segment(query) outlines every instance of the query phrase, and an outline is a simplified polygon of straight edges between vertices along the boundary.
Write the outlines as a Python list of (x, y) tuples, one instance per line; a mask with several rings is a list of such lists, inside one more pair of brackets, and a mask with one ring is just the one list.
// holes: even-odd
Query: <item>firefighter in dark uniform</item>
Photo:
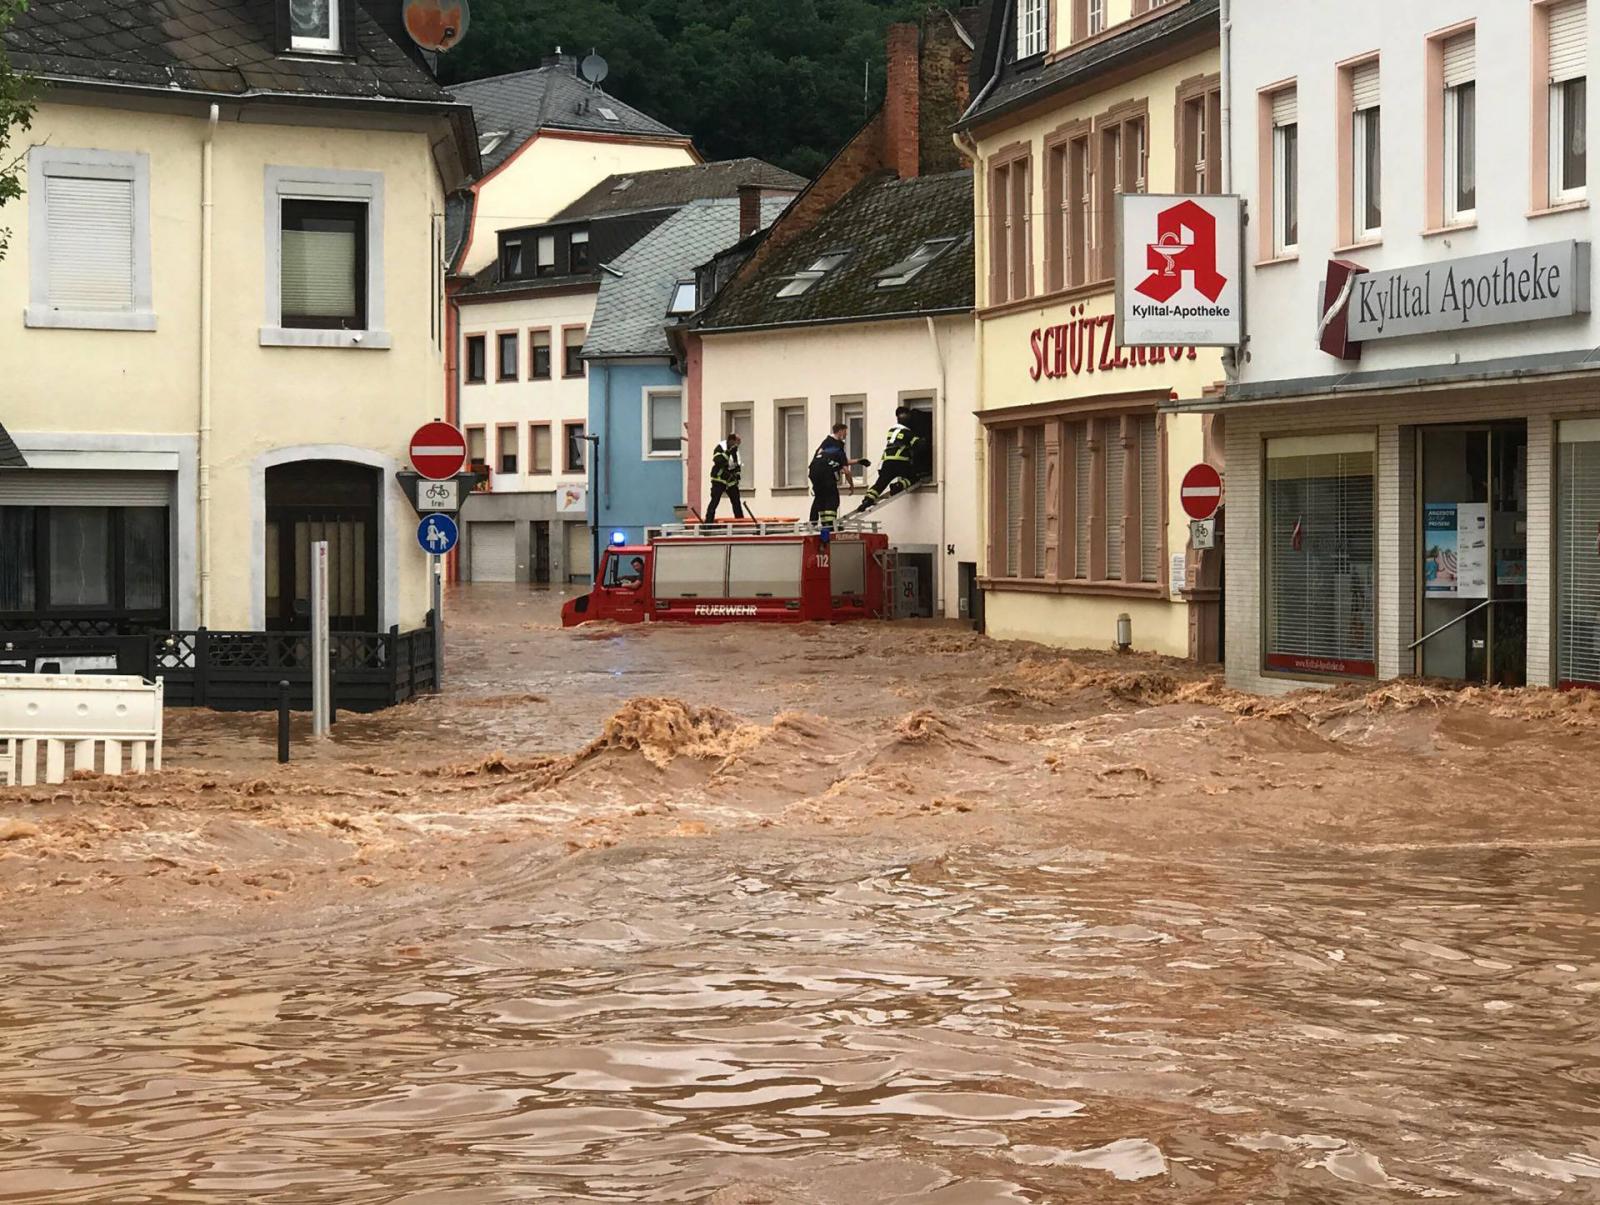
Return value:
[(808, 471), (813, 493), (810, 522), (831, 530), (837, 524), (840, 501), (839, 479), (841, 474), (854, 466), (865, 466), (870, 463), (866, 458), (850, 461), (845, 443), (848, 426), (840, 422), (833, 427), (829, 436), (824, 439), (814, 455)]
[(741, 464), (739, 455), (740, 437), (735, 433), (729, 433), (725, 440), (716, 445), (713, 453), (710, 478), (711, 482), (710, 498), (705, 517), (707, 523), (715, 522), (716, 513), (724, 495), (730, 500), (735, 518), (743, 520), (745, 516), (739, 490)]
[(887, 433), (885, 450), (877, 479), (866, 493), (864, 500), (853, 514), (860, 514), (883, 500), (910, 489), (921, 474), (919, 468), (921, 438), (907, 424), (913, 412), (905, 406), (896, 410), (897, 423)]

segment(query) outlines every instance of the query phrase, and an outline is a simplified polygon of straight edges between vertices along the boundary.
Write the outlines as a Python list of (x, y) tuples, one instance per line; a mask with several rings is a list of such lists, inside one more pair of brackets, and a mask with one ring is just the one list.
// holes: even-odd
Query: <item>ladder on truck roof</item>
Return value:
[[(812, 535), (821, 532), (821, 525), (805, 521), (785, 520), (777, 521), (748, 520), (710, 523), (674, 523), (644, 528), (647, 541), (663, 537), (720, 537), (737, 536)], [(855, 533), (877, 533), (881, 531), (880, 523), (867, 521), (842, 521), (833, 527), (834, 534), (843, 535)]]

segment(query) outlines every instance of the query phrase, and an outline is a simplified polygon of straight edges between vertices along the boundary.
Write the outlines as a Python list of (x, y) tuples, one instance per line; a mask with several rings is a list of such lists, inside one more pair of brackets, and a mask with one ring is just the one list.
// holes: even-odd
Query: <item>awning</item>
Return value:
[(7, 432), (2, 424), (0, 424), (0, 469), (9, 468), (27, 468), (27, 462)]

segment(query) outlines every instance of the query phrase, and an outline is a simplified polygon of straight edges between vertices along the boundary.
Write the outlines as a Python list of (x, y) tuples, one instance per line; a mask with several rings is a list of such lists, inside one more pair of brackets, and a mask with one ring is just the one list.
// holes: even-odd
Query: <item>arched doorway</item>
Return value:
[(336, 631), (378, 631), (379, 501), (382, 474), (378, 469), (344, 461), (318, 459), (267, 467), (265, 475), (265, 625), (268, 630), (304, 630), (309, 628), (311, 544), (325, 540), (329, 545), (329, 626)]

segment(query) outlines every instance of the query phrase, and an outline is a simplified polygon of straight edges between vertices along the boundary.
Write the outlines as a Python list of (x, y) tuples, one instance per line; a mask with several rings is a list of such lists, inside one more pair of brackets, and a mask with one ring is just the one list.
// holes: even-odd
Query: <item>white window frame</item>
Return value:
[[(158, 319), (153, 307), (149, 156), (145, 153), (34, 146), (29, 152), (29, 271), (30, 303), (23, 318), (27, 327), (99, 330), (156, 331)], [(130, 181), (133, 185), (133, 308), (119, 311), (62, 310), (52, 305), (49, 293), (49, 239), (47, 205), (47, 178), (55, 175)]]
[[(265, 320), (259, 331), (260, 346), (339, 348), (386, 350), (392, 347), (392, 335), (386, 328), (384, 234), (384, 174), (366, 171), (268, 166), (265, 170), (264, 214), (265, 256)], [(282, 201), (296, 199), (352, 201), (367, 205), (367, 259), (366, 300), (367, 328), (362, 330), (284, 328), (282, 321)]]
[[(1298, 211), (1299, 157), (1298, 121), (1273, 126), (1273, 247), (1275, 255), (1281, 257), (1296, 255), (1298, 251)], [(1295, 154), (1296, 158), (1295, 191), (1296, 240), (1291, 243), (1287, 237), (1287, 227), (1289, 192), (1285, 160), (1286, 132), (1289, 128), (1295, 130)]]
[[(643, 461), (675, 461), (684, 459), (684, 451), (687, 441), (683, 409), (683, 389), (677, 386), (647, 386), (642, 389), (642, 435), (641, 448)], [(680, 424), (680, 441), (678, 450), (674, 452), (661, 452), (653, 450), (653, 408), (657, 399), (671, 397), (678, 401)]]
[[(1470, 225), (1476, 221), (1476, 208), (1462, 209), (1457, 207), (1457, 186), (1460, 146), (1459, 115), (1459, 92), (1461, 87), (1472, 86), (1474, 95), (1474, 172), (1476, 177), (1479, 166), (1477, 162), (1476, 79), (1443, 89), (1444, 118), (1443, 149), (1444, 184), (1443, 213), (1445, 226)], [(1474, 199), (1477, 192), (1474, 182)]]
[[(1376, 241), (1382, 238), (1381, 212), (1382, 200), (1381, 194), (1382, 180), (1381, 166), (1382, 142), (1382, 108), (1381, 104), (1354, 110), (1351, 116), (1352, 126), (1351, 136), (1352, 172), (1353, 193), (1352, 197), (1354, 237), (1357, 242)], [(1369, 115), (1373, 115), (1377, 123), (1380, 161), (1378, 202), (1380, 222), (1377, 226), (1369, 227), (1364, 224), (1371, 185), (1368, 164)]]
[(809, 439), (808, 400), (800, 398), (785, 398), (774, 401), (774, 489), (794, 489), (807, 488), (809, 484), (807, 469), (811, 457), (803, 454), (798, 481), (790, 480), (788, 470), (787, 416), (791, 412), (798, 412), (801, 417), (801, 437), (803, 453), (810, 450)]
[(1104, 31), (1106, 24), (1106, 0), (1087, 0), (1086, 25), (1087, 36), (1092, 37)]
[[(866, 457), (869, 437), (867, 396), (863, 394), (835, 396), (832, 400), (832, 417), (829, 434), (833, 426), (843, 422), (848, 428), (852, 418), (859, 418), (861, 425), (861, 440), (858, 450), (851, 452), (848, 429), (845, 441), (847, 456)], [(864, 485), (869, 477), (867, 467), (851, 464), (848, 469), (850, 479), (857, 484)]]
[[(340, 21), (341, 0), (328, 0), (329, 16), (329, 36), (325, 38), (318, 38), (290, 35), (290, 49), (294, 52), (304, 52), (320, 54), (338, 54), (342, 49)], [(280, 0), (286, 4), (288, 0)]]
[(1585, 183), (1569, 188), (1563, 186), (1564, 148), (1566, 139), (1564, 91), (1568, 84), (1584, 82), (1587, 102), (1587, 88), (1585, 75), (1553, 82), (1549, 85), (1549, 143), (1548, 150), (1549, 172), (1549, 204), (1554, 205), (1573, 204), (1587, 199), (1587, 155), (1585, 146)]
[(1020, 61), (1045, 53), (1049, 47), (1049, 0), (1019, 0), (1017, 12), (1017, 26), (1016, 57)]

